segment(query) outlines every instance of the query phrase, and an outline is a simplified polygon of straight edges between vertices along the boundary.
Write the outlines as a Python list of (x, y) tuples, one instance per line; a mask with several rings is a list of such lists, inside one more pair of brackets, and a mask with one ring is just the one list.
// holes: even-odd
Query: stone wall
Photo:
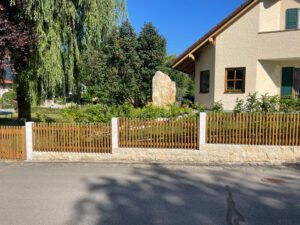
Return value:
[(114, 163), (157, 163), (194, 164), (217, 165), (222, 165), (226, 164), (233, 165), (247, 164), (278, 165), (300, 162), (300, 147), (284, 147), (262, 146), (254, 146), (222, 145), (203, 145), (200, 150), (156, 149), (114, 149), (112, 154), (64, 153), (47, 153), (34, 152), (33, 157), (33, 161), (80, 161)]

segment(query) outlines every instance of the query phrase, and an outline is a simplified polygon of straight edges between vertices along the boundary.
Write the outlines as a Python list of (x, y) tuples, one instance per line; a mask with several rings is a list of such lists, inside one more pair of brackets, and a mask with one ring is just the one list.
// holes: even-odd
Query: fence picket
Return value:
[[(120, 142), (120, 147), (135, 148), (133, 147), (154, 148), (176, 148), (193, 149), (197, 148), (198, 144), (198, 119), (161, 119), (155, 120), (145, 119), (126, 119), (128, 122), (128, 126), (123, 126), (120, 130), (121, 135), (124, 141)], [(121, 124), (123, 124), (124, 119), (121, 119)], [(132, 130), (135, 130), (133, 136), (132, 134)]]
[(34, 124), (33, 128), (34, 138), (34, 150), (42, 152), (48, 151), (67, 152), (95, 153), (111, 153), (111, 133), (106, 130), (111, 128), (110, 126), (103, 124)]
[(20, 126), (16, 127), (10, 126), (0, 126), (0, 159), (11, 160), (25, 160), (26, 158), (26, 154), (25, 135), (25, 128)]
[(252, 114), (240, 113), (235, 114), (233, 113), (208, 113), (207, 118), (207, 143), (218, 144), (224, 144), (261, 145), (300, 145), (299, 135), (300, 123), (300, 114), (286, 114), (256, 113)]

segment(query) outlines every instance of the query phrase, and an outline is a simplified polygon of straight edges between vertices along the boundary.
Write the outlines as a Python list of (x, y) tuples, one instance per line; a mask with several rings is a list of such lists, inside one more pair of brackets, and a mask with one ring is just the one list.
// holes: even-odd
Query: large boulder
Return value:
[(169, 76), (159, 71), (158, 71), (153, 78), (152, 83), (152, 98), (153, 104), (154, 106), (167, 107), (174, 104), (176, 101), (176, 83), (171, 80)]

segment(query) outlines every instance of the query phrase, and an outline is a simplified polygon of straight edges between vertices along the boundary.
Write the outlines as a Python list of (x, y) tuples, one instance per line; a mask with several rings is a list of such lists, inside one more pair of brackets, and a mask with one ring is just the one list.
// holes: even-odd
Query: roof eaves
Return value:
[(173, 69), (174, 68), (189, 55), (197, 50), (199, 45), (200, 45), (205, 41), (211, 37), (213, 35), (225, 25), (232, 19), (246, 8), (252, 4), (255, 3), (259, 2), (259, 0), (248, 0), (244, 3), (233, 12), (229, 15), (227, 17), (214, 27), (207, 33), (201, 38), (187, 49), (175, 59), (172, 65)]

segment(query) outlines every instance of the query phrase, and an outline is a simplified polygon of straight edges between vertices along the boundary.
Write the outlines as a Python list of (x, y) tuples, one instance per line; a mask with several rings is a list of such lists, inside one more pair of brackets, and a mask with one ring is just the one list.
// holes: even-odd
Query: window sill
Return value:
[(300, 29), (300, 28), (296, 28), (298, 29), (290, 29), (282, 30), (268, 31), (263, 31), (258, 33), (258, 34), (262, 34), (275, 33), (291, 32), (295, 31), (299, 31)]
[(235, 91), (225, 91), (224, 94), (245, 94), (245, 92)]

